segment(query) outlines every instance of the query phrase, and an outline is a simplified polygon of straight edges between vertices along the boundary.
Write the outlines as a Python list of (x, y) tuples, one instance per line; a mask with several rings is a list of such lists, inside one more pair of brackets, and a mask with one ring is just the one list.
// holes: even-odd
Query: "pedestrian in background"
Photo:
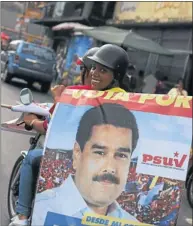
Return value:
[(138, 74), (136, 87), (135, 92), (138, 93), (142, 93), (143, 88), (145, 84), (144, 79), (144, 71), (143, 70), (139, 70)]
[(180, 96), (188, 96), (188, 94), (186, 90), (184, 88), (183, 80), (184, 79), (180, 78), (174, 88), (171, 89), (168, 93), (168, 95), (175, 96), (173, 97)]
[(167, 93), (166, 88), (166, 84), (165, 83), (168, 79), (167, 75), (166, 77), (165, 75), (162, 79), (158, 80), (158, 81), (156, 85), (154, 93), (157, 94), (166, 94)]

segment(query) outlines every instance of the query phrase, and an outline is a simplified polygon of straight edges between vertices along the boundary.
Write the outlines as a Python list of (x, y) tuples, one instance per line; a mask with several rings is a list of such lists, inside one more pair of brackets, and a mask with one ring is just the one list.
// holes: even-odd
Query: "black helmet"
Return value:
[(105, 66), (114, 71), (115, 79), (119, 81), (120, 80), (123, 78), (127, 71), (128, 65), (129, 65), (129, 61), (128, 56), (125, 50), (120, 47), (116, 45), (108, 44), (106, 44), (99, 48), (99, 49), (94, 55), (90, 57), (91, 56), (87, 57), (95, 62)]
[(82, 58), (79, 58), (76, 63), (78, 64), (76, 65), (80, 65), (83, 64), (87, 67), (86, 68), (90, 70), (92, 67), (92, 63), (93, 63), (89, 58), (88, 60), (88, 56), (93, 56), (99, 49), (99, 47), (94, 47), (90, 49), (89, 49)]

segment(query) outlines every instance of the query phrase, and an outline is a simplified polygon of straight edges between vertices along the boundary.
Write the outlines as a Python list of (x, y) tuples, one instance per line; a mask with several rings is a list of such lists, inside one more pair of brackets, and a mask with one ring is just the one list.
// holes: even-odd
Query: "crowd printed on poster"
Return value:
[[(160, 95), (135, 94), (77, 90), (65, 90), (54, 112), (46, 138), (43, 158), (40, 171), (32, 218), (32, 225), (108, 225), (112, 226), (153, 225), (175, 225), (179, 213), (182, 191), (185, 181), (192, 138), (192, 97), (181, 97), (173, 98), (168, 96)], [(180, 178), (175, 175), (180, 173)]]

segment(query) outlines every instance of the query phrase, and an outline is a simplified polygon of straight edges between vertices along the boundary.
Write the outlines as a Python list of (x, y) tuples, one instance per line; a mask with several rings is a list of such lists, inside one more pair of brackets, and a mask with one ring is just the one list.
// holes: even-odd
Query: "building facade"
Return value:
[(186, 89), (190, 90), (192, 75), (192, 2), (165, 2), (160, 2), (49, 2), (45, 8), (44, 6), (43, 18), (33, 21), (33, 23), (45, 26), (46, 30), (47, 44), (53, 47), (58, 53), (62, 48), (64, 59), (68, 50), (69, 42), (73, 35), (73, 29), (53, 31), (52, 28), (57, 25), (66, 22), (80, 23), (89, 26), (99, 26), (108, 25), (113, 26), (127, 30), (131, 29), (140, 35), (151, 39), (157, 42), (164, 47), (171, 49), (177, 50), (173, 57), (169, 57), (131, 49), (128, 50), (129, 56), (132, 62), (138, 70), (144, 70), (146, 74), (156, 74), (160, 77), (167, 76), (171, 87), (180, 78), (184, 78)]
[(58, 45), (62, 44), (63, 46), (67, 38), (71, 37), (71, 30), (65, 31), (62, 30), (58, 31), (52, 31), (52, 27), (61, 23), (67, 22), (80, 23), (84, 25), (91, 26), (100, 26), (105, 24), (108, 19), (112, 19), (115, 6), (115, 2), (50, 2), (44, 7), (43, 15), (44, 16), (40, 19), (33, 20), (32, 23), (42, 25), (46, 27), (46, 35), (49, 40), (49, 45), (53, 45), (53, 47), (56, 51)]
[(119, 28), (130, 30), (131, 29), (142, 36), (149, 38), (159, 43), (164, 47), (171, 49), (183, 50), (185, 54), (179, 54), (179, 51), (172, 57), (163, 56), (163, 55), (150, 54), (146, 52), (129, 51), (129, 56), (138, 69), (146, 70), (146, 74), (159, 72), (160, 75), (168, 77), (171, 83), (175, 83), (181, 77), (185, 79), (185, 85), (188, 90), (192, 89), (191, 85), (192, 83), (192, 73), (193, 75), (192, 66), (192, 2), (163, 2), (117, 2), (115, 8), (113, 19), (108, 23)]
[(45, 44), (51, 47), (56, 51), (57, 57), (57, 64), (58, 74), (59, 80), (62, 80), (63, 84), (68, 85), (72, 84), (76, 84), (80, 82), (79, 70), (76, 68), (75, 70), (75, 60), (77, 55), (83, 56), (87, 49), (92, 47), (96, 45), (94, 40), (92, 38), (81, 35), (75, 35), (73, 29), (74, 28), (60, 29), (54, 29), (55, 26), (63, 23), (74, 24), (78, 24), (85, 26), (99, 26), (104, 25), (108, 19), (112, 19), (115, 6), (115, 2), (49, 2), (44, 8), (43, 14), (42, 18), (37, 20), (33, 20), (33, 23), (45, 26), (46, 27)]
[(48, 3), (44, 2), (2, 2), (1, 7), (1, 30), (7, 33), (13, 39), (23, 39), (27, 41), (36, 42), (40, 44), (41, 44), (42, 40), (42, 36), (44, 35), (44, 27), (42, 26), (31, 23), (30, 22), (31, 19), (38, 19), (42, 17), (42, 7), (43, 7)]

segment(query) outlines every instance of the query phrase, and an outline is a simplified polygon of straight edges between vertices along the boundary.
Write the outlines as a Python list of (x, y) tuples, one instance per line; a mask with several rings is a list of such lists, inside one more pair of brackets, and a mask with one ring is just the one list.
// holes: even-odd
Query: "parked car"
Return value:
[(48, 92), (52, 81), (56, 76), (57, 71), (56, 70), (56, 56), (54, 52), (51, 48), (41, 46), (21, 40), (15, 40), (11, 41), (6, 51), (1, 51), (2, 80), (8, 84), (14, 77), (22, 79), (28, 82), (28, 86), (32, 86), (34, 82), (40, 83), (42, 92)]

